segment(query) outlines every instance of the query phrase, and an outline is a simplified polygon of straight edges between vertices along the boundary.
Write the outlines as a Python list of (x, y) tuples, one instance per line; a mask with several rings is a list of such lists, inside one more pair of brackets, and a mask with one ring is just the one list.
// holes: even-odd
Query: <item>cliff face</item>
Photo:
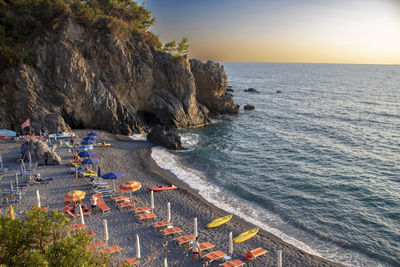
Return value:
[[(226, 76), (222, 66), (212, 63), (190, 62), (184, 58), (173, 58), (168, 54), (159, 52), (148, 46), (138, 37), (123, 42), (110, 35), (85, 30), (71, 18), (67, 18), (57, 32), (48, 32), (29, 41), (23, 48), (35, 57), (35, 64), (31, 66), (20, 63), (17, 67), (8, 68), (4, 73), (8, 83), (0, 88), (0, 128), (19, 130), (19, 126), (27, 117), (31, 119), (32, 131), (44, 130), (50, 132), (63, 131), (72, 128), (87, 128), (102, 129), (115, 133), (129, 134), (146, 131), (152, 124), (160, 124), (170, 127), (182, 128), (203, 126), (210, 122), (208, 107), (214, 113), (220, 113), (234, 106), (231, 99), (223, 100), (226, 87)], [(202, 81), (209, 75), (220, 77), (211, 83)]]

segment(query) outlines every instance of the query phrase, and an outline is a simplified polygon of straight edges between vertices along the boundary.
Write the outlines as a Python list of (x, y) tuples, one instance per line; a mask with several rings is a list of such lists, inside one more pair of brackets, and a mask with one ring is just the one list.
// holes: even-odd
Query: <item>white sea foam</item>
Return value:
[(143, 134), (134, 134), (130, 136), (129, 137), (134, 140), (137, 141), (147, 141), (146, 136), (148, 135), (145, 133)]
[(180, 134), (181, 138), (181, 140), (183, 147), (187, 149), (189, 151), (193, 150), (198, 143), (199, 139), (199, 135), (198, 134), (188, 133), (183, 133), (185, 134)]

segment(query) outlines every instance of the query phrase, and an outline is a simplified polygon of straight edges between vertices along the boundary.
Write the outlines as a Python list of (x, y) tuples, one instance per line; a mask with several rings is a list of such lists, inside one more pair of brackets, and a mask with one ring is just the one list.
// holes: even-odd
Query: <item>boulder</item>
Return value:
[(244, 110), (253, 110), (256, 108), (252, 105), (247, 104), (247, 105), (244, 106)]
[(157, 145), (162, 146), (168, 149), (177, 150), (184, 150), (184, 148), (182, 145), (181, 141), (181, 137), (175, 133), (171, 131), (166, 131), (164, 127), (159, 125), (155, 125), (152, 129), (147, 135), (147, 140)]
[(231, 88), (227, 88), (226, 92), (233, 92), (235, 91)]
[(249, 89), (245, 89), (244, 92), (254, 93), (258, 93), (259, 95), (260, 92), (254, 88), (247, 88)]
[(279, 94), (283, 92), (281, 90), (277, 90), (276, 93)]
[(22, 145), (26, 147), (24, 155), (26, 161), (29, 157), (29, 150), (31, 154), (31, 160), (38, 163), (38, 165), (60, 165), (61, 163), (61, 159), (53, 149), (53, 148), (48, 147), (48, 146), (45, 142), (38, 140), (32, 140), (28, 142), (27, 142)]

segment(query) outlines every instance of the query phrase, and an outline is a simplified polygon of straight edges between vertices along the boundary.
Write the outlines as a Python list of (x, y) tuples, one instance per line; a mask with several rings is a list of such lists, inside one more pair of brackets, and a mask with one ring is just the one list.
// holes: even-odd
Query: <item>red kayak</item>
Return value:
[(169, 185), (171, 186), (164, 186), (150, 187), (146, 188), (149, 190), (158, 191), (171, 190), (178, 189), (178, 187), (174, 185)]

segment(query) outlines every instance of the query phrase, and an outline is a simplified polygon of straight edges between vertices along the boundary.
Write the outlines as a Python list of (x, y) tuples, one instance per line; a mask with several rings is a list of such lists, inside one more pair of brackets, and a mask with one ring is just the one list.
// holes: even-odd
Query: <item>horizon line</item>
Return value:
[(389, 63), (343, 63), (323, 62), (300, 62), (272, 61), (218, 61), (210, 59), (209, 59), (205, 61), (211, 60), (216, 62), (225, 63), (264, 63), (283, 64), (321, 64), (340, 65), (368, 65), (387, 66), (400, 66), (400, 63), (391, 64)]

